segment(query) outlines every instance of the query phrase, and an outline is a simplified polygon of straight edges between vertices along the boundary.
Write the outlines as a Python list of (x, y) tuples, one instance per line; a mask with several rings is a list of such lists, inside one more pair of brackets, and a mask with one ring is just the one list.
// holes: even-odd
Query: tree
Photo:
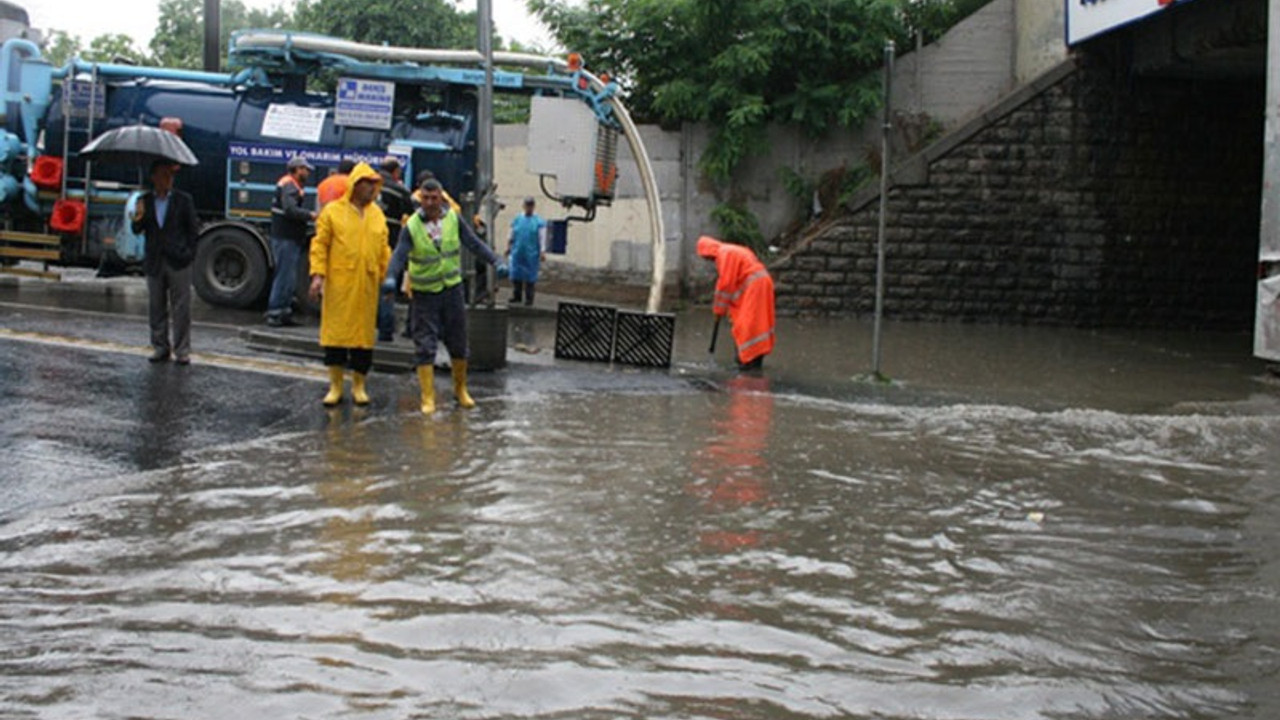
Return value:
[(74, 57), (80, 54), (82, 49), (80, 38), (61, 30), (49, 30), (46, 35), (42, 52), (43, 57), (54, 67), (61, 67)]
[(447, 0), (369, 0), (362, 2), (347, 0), (300, 0), (295, 11), (295, 25), (298, 29), (363, 43), (429, 48), (475, 48), (477, 43), (476, 16), (474, 12), (460, 12)]
[[(160, 0), (157, 30), (150, 44), (157, 66), (197, 69), (203, 68), (204, 11), (203, 0)], [(223, 64), (226, 63), (230, 37), (235, 31), (253, 28), (284, 28), (294, 25), (293, 17), (279, 5), (269, 10), (247, 9), (242, 0), (225, 0), (221, 3), (220, 24), (220, 54)]]
[(92, 40), (88, 49), (83, 54), (84, 59), (92, 62), (105, 63), (125, 62), (132, 64), (146, 64), (149, 60), (146, 54), (135, 46), (133, 40), (129, 35), (117, 34), (102, 34)]
[(203, 20), (203, 0), (161, 0), (159, 4), (159, 17), (156, 31), (150, 43), (150, 48), (158, 65), (165, 67), (196, 69), (202, 68)]

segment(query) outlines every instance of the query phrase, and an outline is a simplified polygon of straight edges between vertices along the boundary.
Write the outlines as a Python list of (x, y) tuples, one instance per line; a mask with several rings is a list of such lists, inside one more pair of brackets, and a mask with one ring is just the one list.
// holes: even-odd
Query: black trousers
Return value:
[(415, 365), (434, 365), (439, 342), (444, 342), (452, 360), (466, 360), (468, 356), (467, 329), (467, 313), (463, 288), (461, 283), (437, 293), (415, 291), (411, 300), (410, 312), (412, 321), (411, 328), (415, 349)]
[(336, 347), (324, 346), (324, 365), (329, 366), (341, 366), (346, 367), (357, 373), (368, 374), (372, 366), (373, 360), (373, 349)]

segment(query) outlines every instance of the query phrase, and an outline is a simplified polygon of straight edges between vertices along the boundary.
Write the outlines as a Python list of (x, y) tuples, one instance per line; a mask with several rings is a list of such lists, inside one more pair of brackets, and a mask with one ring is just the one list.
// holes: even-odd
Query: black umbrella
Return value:
[(193, 152), (176, 134), (158, 127), (142, 125), (131, 125), (110, 130), (95, 138), (81, 149), (80, 156), (98, 162), (131, 163), (145, 165), (157, 160), (168, 160), (181, 165), (192, 166), (198, 165), (199, 161)]

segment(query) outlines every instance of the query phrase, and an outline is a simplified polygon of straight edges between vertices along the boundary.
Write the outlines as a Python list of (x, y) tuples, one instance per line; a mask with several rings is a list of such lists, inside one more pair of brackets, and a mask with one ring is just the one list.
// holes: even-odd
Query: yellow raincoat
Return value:
[(361, 212), (351, 201), (352, 191), (361, 179), (371, 179), (381, 189), (381, 176), (366, 163), (360, 163), (351, 171), (347, 191), (343, 198), (325, 205), (316, 222), (316, 234), (310, 246), (310, 274), (325, 276), (321, 309), (320, 346), (373, 349), (376, 341), (376, 315), (381, 283), (387, 270), (391, 255), (385, 216), (376, 203), (371, 201)]

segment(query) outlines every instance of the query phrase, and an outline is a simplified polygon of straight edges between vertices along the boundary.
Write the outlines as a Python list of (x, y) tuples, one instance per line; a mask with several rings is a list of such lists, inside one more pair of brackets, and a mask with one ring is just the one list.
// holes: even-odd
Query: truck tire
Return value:
[(269, 289), (271, 274), (262, 243), (247, 230), (231, 227), (216, 228), (200, 240), (193, 275), (193, 283), (198, 295), (207, 303), (217, 306), (237, 308), (248, 308), (260, 303)]

